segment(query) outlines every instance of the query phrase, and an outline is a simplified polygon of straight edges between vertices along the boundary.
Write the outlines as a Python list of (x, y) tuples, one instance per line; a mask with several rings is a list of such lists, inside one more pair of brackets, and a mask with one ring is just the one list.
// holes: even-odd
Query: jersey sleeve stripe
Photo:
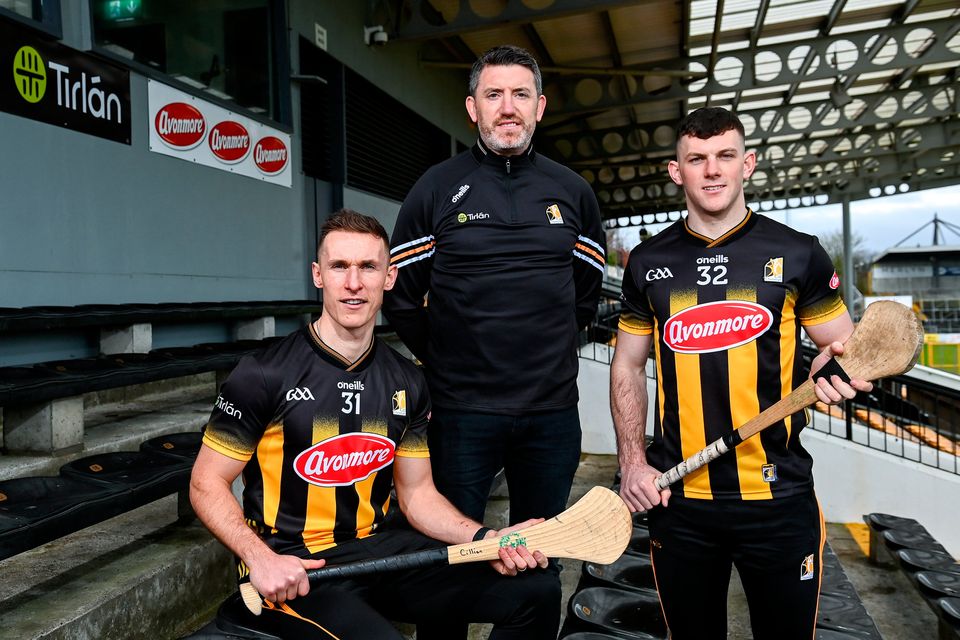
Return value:
[(584, 254), (574, 249), (572, 254), (578, 258), (579, 258), (595, 268), (603, 272), (604, 268), (602, 264), (598, 264), (596, 258)]
[(431, 249), (428, 253), (424, 253), (415, 256), (404, 261), (395, 263), (398, 269), (413, 263), (430, 257), (434, 254), (434, 250)]
[(585, 243), (590, 245), (595, 248), (598, 252), (602, 252), (603, 250), (602, 246), (597, 242), (587, 237), (582, 235), (578, 235), (578, 240)]
[(395, 454), (397, 457), (414, 458), (429, 458), (430, 456), (429, 450), (419, 449), (404, 449), (400, 448), (402, 449), (397, 449)]
[(252, 459), (253, 451), (243, 451), (230, 446), (215, 438), (214, 434), (208, 429), (202, 439), (203, 443), (219, 453), (235, 460), (246, 462)]
[(411, 261), (405, 259), (427, 251), (428, 254), (417, 257), (418, 260), (433, 254), (435, 243), (431, 241), (427, 244), (423, 245), (402, 253), (395, 255), (391, 257), (391, 263), (401, 266), (401, 262), (404, 264)]
[(640, 336), (651, 335), (653, 332), (652, 324), (648, 321), (644, 321), (637, 317), (631, 314), (621, 314), (617, 327), (627, 333)]
[(824, 312), (816, 315), (808, 316), (803, 316), (800, 312), (798, 315), (802, 326), (809, 326), (821, 324), (827, 322), (836, 318), (847, 312), (847, 308), (841, 299), (838, 296), (836, 304)]
[(431, 243), (435, 239), (433, 235), (429, 235), (413, 240), (409, 241), (392, 248), (390, 253), (392, 255), (409, 247), (414, 246), (420, 244), (426, 244)]
[(584, 253), (594, 257), (601, 265), (605, 262), (604, 258), (601, 252), (595, 250), (588, 246), (578, 243), (575, 246), (576, 249), (580, 249)]

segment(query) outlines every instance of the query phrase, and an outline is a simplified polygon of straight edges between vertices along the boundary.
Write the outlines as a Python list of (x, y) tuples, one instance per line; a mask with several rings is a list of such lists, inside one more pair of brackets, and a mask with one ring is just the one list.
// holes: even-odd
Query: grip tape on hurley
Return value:
[(816, 382), (825, 377), (829, 383), (831, 375), (836, 375), (844, 382), (849, 384), (850, 378), (835, 358), (831, 357), (824, 366), (819, 369), (813, 376), (815, 382)]

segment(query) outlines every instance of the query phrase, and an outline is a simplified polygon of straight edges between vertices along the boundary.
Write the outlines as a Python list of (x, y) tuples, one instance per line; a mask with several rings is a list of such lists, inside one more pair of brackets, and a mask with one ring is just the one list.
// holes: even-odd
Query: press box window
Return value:
[(19, 22), (36, 27), (58, 38), (61, 36), (60, 0), (0, 0), (0, 16), (7, 16)]
[(190, 87), (257, 114), (280, 120), (277, 93), (270, 0), (92, 0), (95, 45), (99, 48), (163, 73)]

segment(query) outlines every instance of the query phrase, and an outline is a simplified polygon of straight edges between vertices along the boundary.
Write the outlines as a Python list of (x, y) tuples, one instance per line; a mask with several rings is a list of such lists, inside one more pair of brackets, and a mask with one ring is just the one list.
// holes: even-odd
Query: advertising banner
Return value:
[(151, 151), (291, 188), (292, 182), (290, 163), (290, 136), (283, 132), (156, 81), (148, 80), (148, 89), (150, 142), (149, 147)]
[(130, 84), (128, 71), (91, 55), (39, 37), (20, 25), (0, 20), (0, 111), (130, 145)]

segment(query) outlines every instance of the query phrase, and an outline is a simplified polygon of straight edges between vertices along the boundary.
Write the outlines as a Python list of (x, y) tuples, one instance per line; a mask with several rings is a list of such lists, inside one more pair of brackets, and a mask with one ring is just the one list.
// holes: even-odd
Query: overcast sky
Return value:
[[(929, 224), (936, 213), (939, 219), (951, 224), (960, 231), (960, 184), (949, 187), (920, 191), (851, 202), (851, 230), (863, 238), (863, 246), (869, 253), (878, 254), (892, 247), (918, 229), (928, 225), (901, 246), (926, 246), (933, 243), (933, 225)], [(785, 223), (801, 231), (819, 236), (842, 230), (842, 208), (840, 203), (822, 206), (785, 210), (761, 211), (764, 215)], [(960, 245), (960, 235), (941, 226), (941, 244)], [(630, 228), (621, 232), (626, 245), (633, 247), (638, 239), (639, 228)], [(648, 226), (651, 232), (661, 230), (665, 225)]]

